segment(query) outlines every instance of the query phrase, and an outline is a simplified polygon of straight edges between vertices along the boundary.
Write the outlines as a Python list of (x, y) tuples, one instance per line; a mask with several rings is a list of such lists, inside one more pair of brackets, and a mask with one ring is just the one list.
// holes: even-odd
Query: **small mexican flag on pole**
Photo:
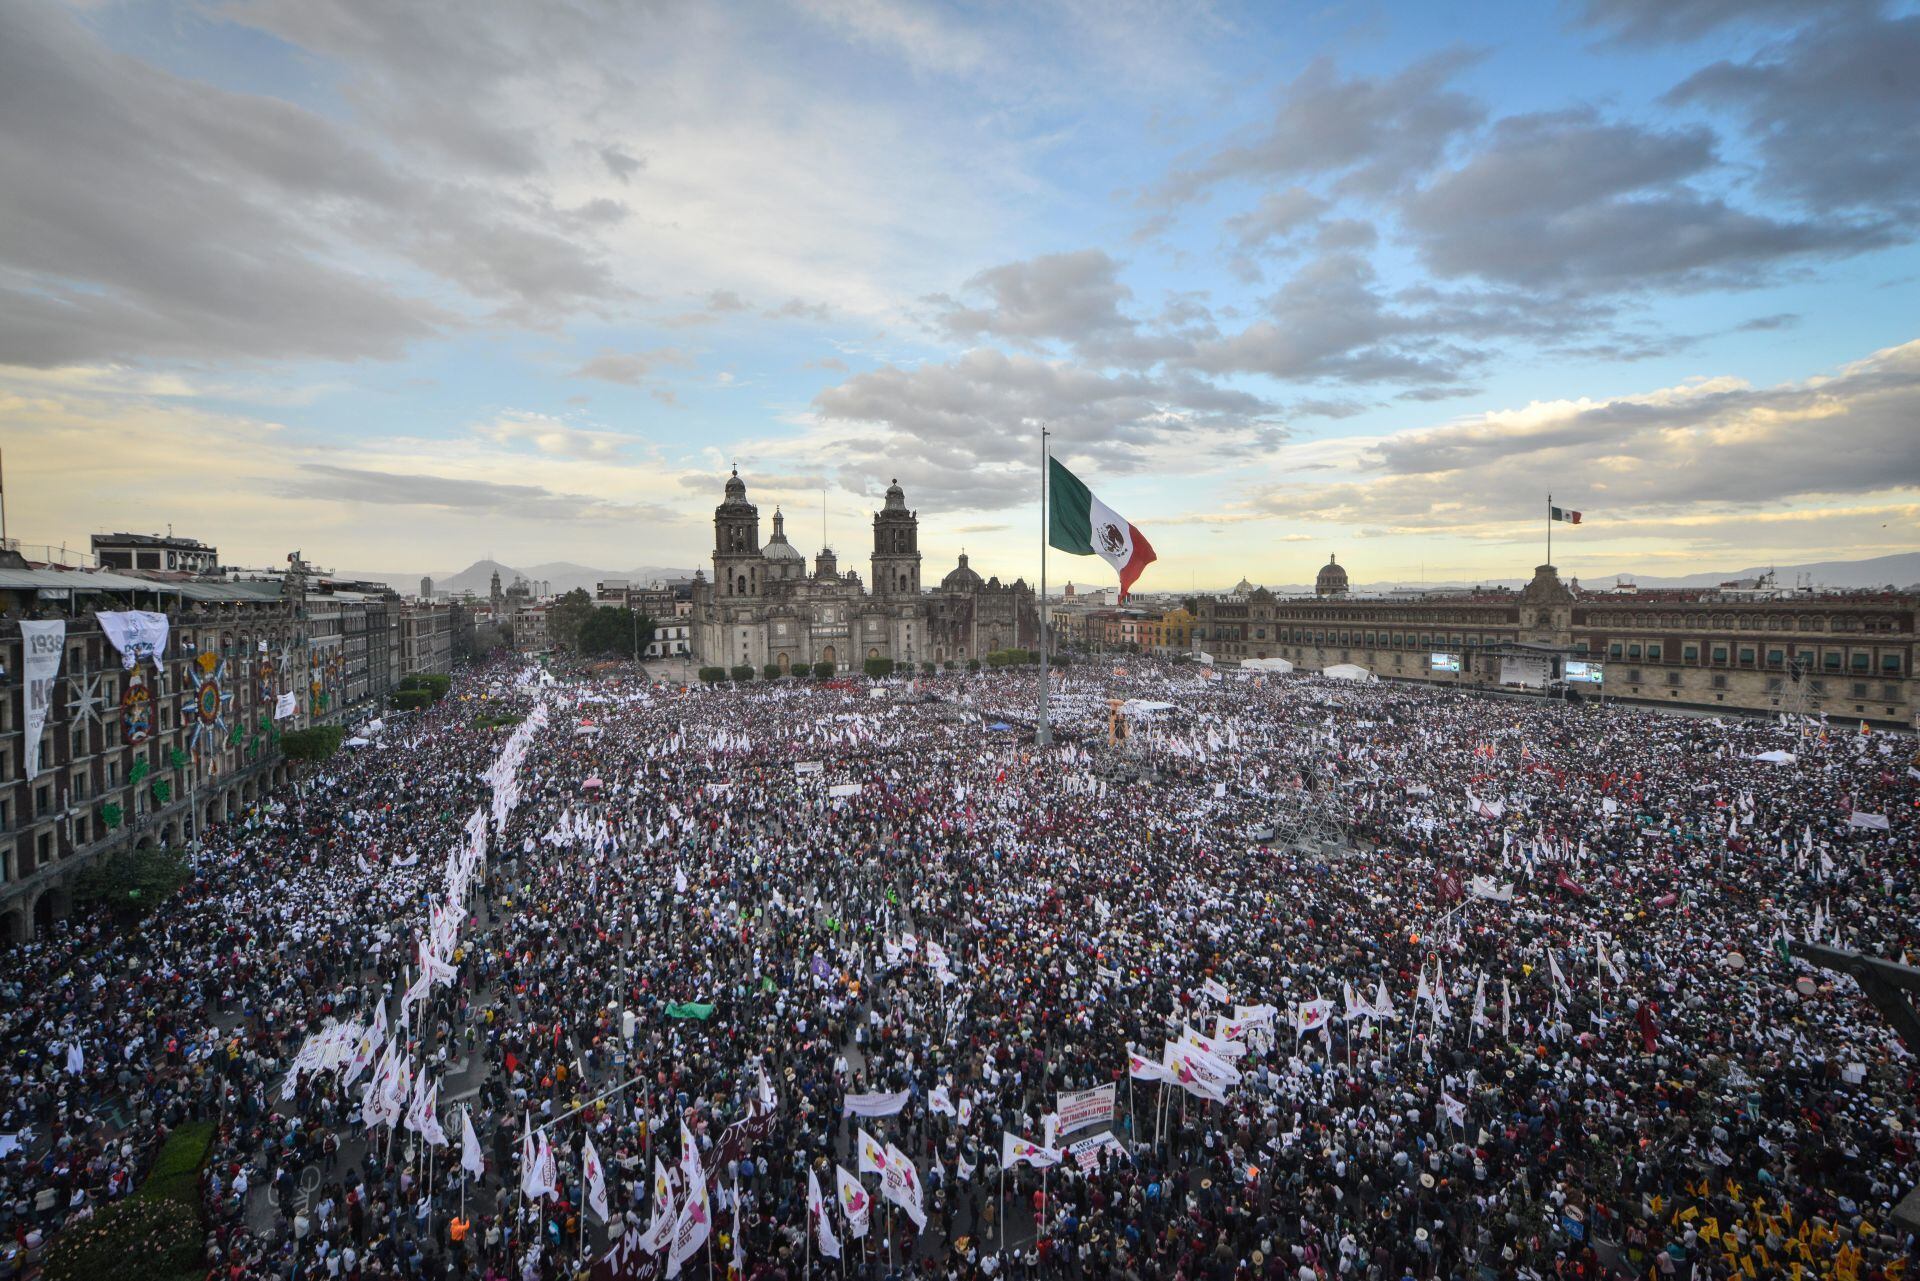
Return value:
[(1156, 559), (1156, 554), (1143, 533), (1096, 497), (1077, 477), (1056, 459), (1049, 458), (1050, 504), (1048, 542), (1051, 547), (1074, 555), (1098, 555), (1114, 567), (1119, 576), (1122, 601), (1145, 567)]
[(1580, 511), (1567, 509), (1556, 506), (1550, 506), (1550, 513), (1551, 519), (1577, 525), (1581, 523), (1582, 515)]

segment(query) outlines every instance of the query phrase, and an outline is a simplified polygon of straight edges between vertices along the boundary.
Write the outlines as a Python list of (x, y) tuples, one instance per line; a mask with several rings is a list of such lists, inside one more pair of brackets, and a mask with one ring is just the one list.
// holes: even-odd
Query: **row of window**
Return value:
[[(1882, 675), (1898, 676), (1906, 671), (1905, 653), (1898, 650), (1879, 650), (1877, 665), (1872, 651), (1831, 648), (1816, 651), (1807, 647), (1796, 647), (1791, 655), (1794, 665), (1808, 671), (1869, 673), (1876, 671)], [(1754, 645), (1683, 643), (1679, 660), (1686, 664), (1700, 664), (1704, 653), (1710, 666), (1736, 665), (1751, 668), (1763, 664), (1769, 668), (1786, 669), (1790, 654), (1786, 647), (1762, 647)], [(1641, 660), (1659, 662), (1663, 660), (1663, 644), (1659, 642), (1612, 641), (1607, 643), (1606, 656), (1612, 660)], [(1575, 643), (1576, 651), (1585, 653), (1588, 647), (1585, 641)]]

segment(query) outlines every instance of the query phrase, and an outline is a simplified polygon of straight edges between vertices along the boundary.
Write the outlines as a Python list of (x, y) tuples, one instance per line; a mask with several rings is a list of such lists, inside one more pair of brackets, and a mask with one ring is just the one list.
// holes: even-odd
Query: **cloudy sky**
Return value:
[[(218, 543), (227, 562), (270, 564), (295, 547), (336, 568), (444, 572), (478, 559), (690, 566), (711, 553), (711, 508), (735, 459), (766, 516), (784, 503), (796, 543), (864, 555), (869, 514), (894, 476), (920, 511), (931, 579), (964, 547), (991, 573), (1036, 573), (1038, 434), (1160, 549), (1141, 589), (1305, 580), (1334, 551), (1359, 580), (1523, 576), (1541, 557), (1545, 493), (1589, 515), (1554, 541), (1567, 571), (1663, 574), (1915, 550), (1920, 536), (1920, 12), (1910, 3), (1727, 0), (1199, 5), (1109, 0), (962, 7), (909, 0), (794, 0), (739, 4), (200, 0), (171, 4), (29, 0), (0, 7), (0, 409), (11, 533), (26, 542), (81, 543), (97, 529), (165, 527)], [(1096, 562), (1056, 561), (1052, 577), (1105, 581)]]

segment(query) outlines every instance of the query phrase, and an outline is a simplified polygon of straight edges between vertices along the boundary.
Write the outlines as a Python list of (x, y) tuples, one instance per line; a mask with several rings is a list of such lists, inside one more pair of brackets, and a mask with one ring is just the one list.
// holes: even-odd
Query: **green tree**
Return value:
[(778, 664), (774, 663), (768, 663), (763, 666), (762, 673), (762, 678), (766, 680), (775, 680), (780, 678), (782, 674)]
[(864, 660), (863, 669), (868, 677), (877, 679), (891, 676), (895, 669), (894, 659), (881, 657), (870, 657)]
[(829, 679), (835, 675), (835, 664), (829, 661), (822, 660), (813, 664), (812, 670), (815, 677), (819, 679)]
[(192, 878), (182, 852), (173, 850), (146, 848), (120, 852), (96, 861), (81, 871), (75, 879), (72, 893), (76, 904), (102, 904), (126, 920), (146, 915)]
[(597, 613), (593, 599), (584, 588), (576, 588), (560, 597), (547, 611), (548, 638), (556, 648), (578, 649), (583, 626)]
[(281, 739), (282, 754), (287, 760), (309, 764), (319, 764), (333, 756), (339, 749), (346, 735), (343, 727), (335, 725), (322, 725), (303, 730), (295, 730), (284, 734)]
[(656, 624), (650, 617), (616, 606), (599, 606), (579, 631), (577, 646), (579, 652), (588, 655), (608, 655), (637, 659), (656, 636)]
[(752, 680), (754, 675), (754, 670), (751, 665), (742, 663), (731, 667), (729, 675), (734, 682), (748, 682)]
[(705, 683), (712, 684), (727, 679), (727, 671), (724, 667), (714, 666), (703, 666), (698, 669), (698, 679)]

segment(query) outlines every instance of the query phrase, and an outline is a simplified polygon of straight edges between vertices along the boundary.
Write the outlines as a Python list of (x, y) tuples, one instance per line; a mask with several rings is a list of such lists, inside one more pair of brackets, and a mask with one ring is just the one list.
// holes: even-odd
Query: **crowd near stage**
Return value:
[(3, 958), (0, 1198), (16, 1276), (56, 1262), (164, 1178), (181, 1187), (194, 1277), (1014, 1277), (1247, 1279), (1596, 1277), (1899, 1278), (1915, 1250), (1895, 1207), (1920, 1178), (1913, 1054), (1852, 979), (1792, 954), (1807, 941), (1900, 963), (1920, 942), (1915, 884), (1920, 780), (1912, 739), (1836, 722), (1735, 721), (1131, 659), (1053, 673), (1051, 745), (1034, 744), (1032, 667), (888, 682), (787, 680), (686, 688), (514, 659), (466, 671), (433, 708), (395, 718), (242, 819), (204, 834), (190, 883), (143, 919), (83, 915)]

